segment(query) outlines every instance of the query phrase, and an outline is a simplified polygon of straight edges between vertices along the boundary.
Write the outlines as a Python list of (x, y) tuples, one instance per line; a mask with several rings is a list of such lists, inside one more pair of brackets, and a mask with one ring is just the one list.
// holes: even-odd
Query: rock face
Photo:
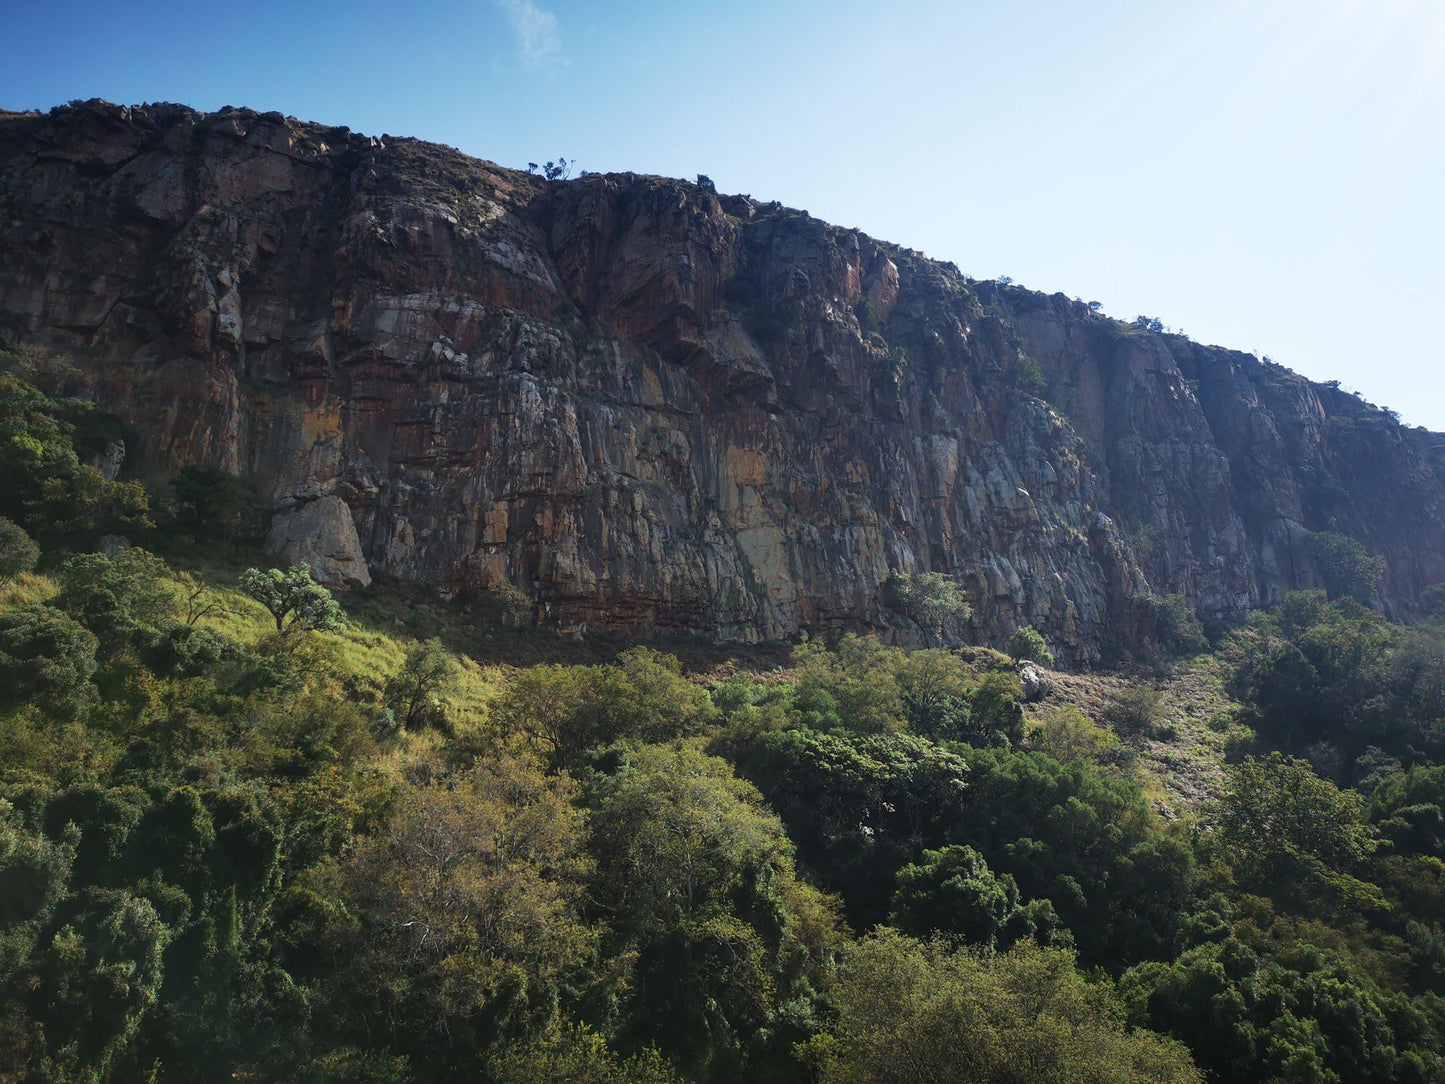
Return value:
[(747, 639), (860, 629), (915, 642), (922, 633), (887, 590), (891, 573), (936, 570), (958, 577), (975, 607), (970, 626), (947, 632), (997, 641), (1025, 622), (1044, 630), (1065, 661), (1089, 662), (1112, 640), (1128, 645), (1150, 637), (1154, 594), (1182, 593), (1206, 614), (1234, 615), (1317, 579), (1311, 532), (1347, 533), (1389, 560), (1383, 602), (1406, 615), (1422, 587), (1445, 579), (1445, 437), (1402, 428), (1380, 410), (1247, 356), (1121, 325), (1066, 299), (970, 281), (954, 268), (795, 211), (666, 179), (621, 174), (550, 183), (414, 140), (373, 139), (265, 113), (94, 104), (0, 118), (0, 343), (56, 349), (83, 363), (74, 388), (123, 415), (142, 436), (125, 469), (165, 473), (194, 462), (257, 475), (275, 500), (271, 546), (339, 583), (363, 584), (376, 571), (464, 595), (506, 578), (535, 594), (546, 621), (561, 628), (688, 632)]

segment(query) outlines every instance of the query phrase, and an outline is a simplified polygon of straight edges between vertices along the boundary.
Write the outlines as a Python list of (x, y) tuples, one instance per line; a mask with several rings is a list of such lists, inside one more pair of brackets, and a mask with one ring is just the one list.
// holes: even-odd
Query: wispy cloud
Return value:
[(502, 12), (517, 37), (520, 59), (530, 67), (543, 67), (567, 64), (566, 58), (562, 53), (562, 42), (557, 16), (531, 0), (492, 0), (493, 4)]

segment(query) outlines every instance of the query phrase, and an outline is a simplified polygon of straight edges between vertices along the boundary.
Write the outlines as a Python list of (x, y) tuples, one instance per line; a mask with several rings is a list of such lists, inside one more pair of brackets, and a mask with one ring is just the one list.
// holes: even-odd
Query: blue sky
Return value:
[(655, 0), (419, 0), (409, 5), (368, 1), (227, 4), (2, 1), (10, 55), (0, 70), (0, 106), (25, 109), (96, 96), (127, 103), (174, 99), (203, 109), (247, 105), (364, 131), (427, 137), (511, 166), (564, 154), (589, 170), (712, 176), (720, 188), (782, 202), (957, 263), (964, 272), (1101, 301), (1111, 315), (1151, 314), (1198, 339), (1262, 353), (1317, 379), (1337, 379), (1414, 423), (1445, 431), (1445, 0), (989, 1), (744, 0), (710, 4)]

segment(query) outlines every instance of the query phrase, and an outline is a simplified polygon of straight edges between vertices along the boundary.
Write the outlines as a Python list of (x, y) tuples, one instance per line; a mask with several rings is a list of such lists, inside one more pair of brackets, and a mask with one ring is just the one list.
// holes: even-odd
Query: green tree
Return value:
[(1017, 629), (1010, 638), (1006, 651), (1016, 662), (1027, 659), (1052, 666), (1054, 662), (1054, 657), (1041, 633), (1031, 625), (1024, 625)]
[(1330, 906), (1344, 910), (1383, 905), (1377, 889), (1353, 877), (1376, 848), (1376, 838), (1365, 818), (1365, 799), (1354, 791), (1342, 790), (1317, 775), (1306, 761), (1274, 754), (1264, 759), (1250, 757), (1226, 770), (1226, 784), (1215, 814), (1216, 834), (1238, 876), (1247, 884), (1308, 906)]
[(971, 944), (1006, 948), (1022, 938), (1036, 936), (1043, 942), (1072, 943), (1066, 931), (1061, 930), (1052, 906), (1045, 900), (1029, 905), (1022, 904), (1016, 882), (1007, 874), (999, 875), (990, 870), (981, 855), (971, 847), (956, 844), (937, 850), (924, 850), (920, 862), (907, 865), (898, 871), (890, 923), (904, 932), (923, 937), (939, 932), (958, 935)]
[(966, 732), (960, 736), (971, 745), (1002, 745), (1015, 748), (1021, 744), (1025, 732), (1022, 702), (1024, 693), (1020, 678), (1012, 671), (995, 671), (984, 674), (974, 689), (971, 705), (971, 722)]
[(918, 573), (894, 572), (892, 580), (897, 595), (906, 612), (935, 638), (940, 638), (946, 625), (950, 622), (968, 621), (972, 614), (972, 609), (960, 584), (946, 574), (938, 572), (924, 572)]
[(903, 692), (903, 702), (910, 728), (914, 731), (937, 740), (965, 740), (969, 731), (972, 689), (967, 668), (956, 654), (939, 649), (925, 649), (910, 653), (898, 668), (897, 677)]
[(1024, 943), (1001, 955), (954, 951), (938, 943), (919, 943), (891, 930), (882, 929), (845, 949), (835, 995), (837, 1020), (806, 1048), (823, 1084), (943, 1084), (960, 1080), (986, 1084), (1198, 1084), (1204, 1079), (1180, 1044), (1147, 1031), (1127, 1029), (1105, 990), (1094, 988), (1076, 971), (1070, 952)]
[(32, 538), (19, 525), (4, 517), (0, 517), (0, 586), (5, 586), (23, 573), (33, 570), (39, 558), (39, 548)]
[(630, 1014), (632, 1040), (657, 1044), (697, 1074), (719, 1080), (755, 1078), (750, 1066), (775, 1043), (804, 1037), (784, 1026), (788, 1012), (808, 1006), (822, 977), (823, 957), (834, 937), (832, 912), (824, 900), (795, 876), (791, 846), (782, 826), (752, 785), (735, 777), (727, 763), (685, 743), (617, 748), (604, 753), (588, 797), (598, 869), (596, 899), (614, 924), (613, 952), (635, 955), (635, 1003)]
[(263, 605), (272, 616), (278, 633), (295, 630), (320, 631), (334, 630), (345, 626), (346, 614), (329, 590), (315, 581), (309, 566), (301, 565), (288, 570), (272, 569), (268, 570), (248, 569), (240, 576), (239, 585), (243, 592)]
[(566, 774), (547, 776), (523, 759), (496, 757), (478, 761), (469, 775), (401, 790), (390, 823), (359, 847), (343, 868), (344, 895), (360, 920), (340, 948), (354, 963), (339, 979), (367, 1026), (389, 1036), (394, 1048), (424, 1060), (468, 1066), (508, 1023), (523, 1024), (526, 1008), (558, 997), (560, 983), (585, 978), (578, 969), (594, 953), (595, 932), (582, 921), (581, 909), (590, 863), (583, 848), (584, 814), (574, 803), (577, 786)]
[(82, 623), (103, 640), (125, 638), (145, 627), (156, 627), (174, 616), (174, 601), (166, 583), (167, 567), (162, 559), (142, 549), (130, 547), (111, 557), (101, 553), (77, 555), (66, 560), (57, 572), (59, 590), (52, 603)]
[(565, 1082), (569, 1084), (678, 1084), (679, 1078), (655, 1050), (649, 1049), (623, 1060), (609, 1049), (602, 1037), (584, 1027), (568, 1023), (557, 1023), (535, 1038), (510, 1042), (501, 1047), (488, 1061), (488, 1079), (495, 1084), (539, 1084), (543, 1082)]
[(82, 462), (80, 451), (93, 454), (120, 437), (120, 424), (85, 402), (51, 397), (24, 378), (25, 362), (9, 351), (0, 351), (0, 479), (0, 514), (17, 521), (48, 550), (93, 543), (100, 534), (128, 532), (152, 526), (146, 492), (138, 483), (107, 480), (98, 468)]
[(63, 718), (72, 717), (94, 698), (95, 690), (92, 680), (96, 669), (97, 640), (93, 633), (64, 613), (45, 606), (28, 606), (0, 613), (0, 706), (11, 708), (32, 701), (47, 713)]
[(1369, 606), (1373, 602), (1386, 568), (1385, 558), (1371, 555), (1360, 542), (1345, 535), (1329, 532), (1315, 532), (1308, 536), (1308, 549), (1318, 568), (1325, 587), (1331, 598), (1348, 598)]
[(397, 718), (406, 729), (414, 729), (444, 721), (444, 700), (455, 692), (458, 682), (458, 669), (455, 661), (436, 637), (408, 648), (401, 671), (387, 681), (384, 696)]
[(904, 728), (905, 707), (898, 672), (905, 656), (901, 650), (885, 646), (874, 636), (862, 637), (849, 633), (831, 651), (818, 641), (804, 641), (793, 650), (793, 660), (797, 675), (797, 695), (802, 706), (834, 713), (841, 726), (863, 733), (887, 733)]
[(621, 654), (615, 664), (600, 666), (575, 666), (545, 665), (530, 667), (511, 678), (493, 710), (493, 717), (505, 732), (525, 734), (542, 745), (554, 766), (577, 767), (585, 750), (629, 737), (654, 741), (695, 732), (716, 721), (718, 715), (705, 690), (686, 679), (676, 658), (639, 646)]

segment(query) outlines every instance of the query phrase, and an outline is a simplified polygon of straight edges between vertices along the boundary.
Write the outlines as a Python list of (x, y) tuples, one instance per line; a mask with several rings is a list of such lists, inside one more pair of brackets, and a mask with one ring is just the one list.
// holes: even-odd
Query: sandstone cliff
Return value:
[(957, 576), (974, 602), (969, 638), (998, 640), (1024, 621), (1040, 626), (1075, 663), (1148, 637), (1152, 595), (1181, 592), (1205, 614), (1235, 615), (1316, 578), (1310, 532), (1347, 533), (1389, 560), (1382, 602), (1407, 615), (1422, 587), (1445, 579), (1445, 437), (1401, 427), (1382, 411), (1244, 355), (1122, 325), (1069, 300), (969, 280), (952, 267), (782, 207), (666, 179), (620, 174), (551, 183), (413, 140), (368, 137), (241, 109), (205, 115), (176, 105), (124, 108), (93, 102), (44, 114), (0, 114), (0, 342), (55, 348), (84, 363), (80, 389), (125, 416), (141, 436), (126, 469), (161, 474), (194, 462), (257, 475), (274, 499), (270, 546), (353, 586), (380, 572), (464, 595), (506, 578), (533, 593), (541, 619), (559, 627), (676, 631), (748, 639), (870, 628), (907, 641), (919, 633), (887, 589), (892, 572), (934, 569)]

